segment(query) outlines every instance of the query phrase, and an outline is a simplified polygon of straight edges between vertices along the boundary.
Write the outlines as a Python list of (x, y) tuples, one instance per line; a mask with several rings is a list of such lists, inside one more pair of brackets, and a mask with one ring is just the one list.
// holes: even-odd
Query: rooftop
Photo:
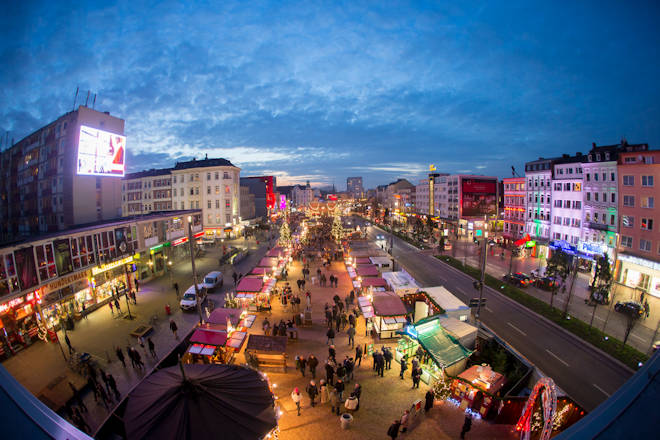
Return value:
[(223, 166), (227, 166), (236, 167), (231, 162), (223, 158), (217, 158), (198, 160), (197, 161), (195, 157), (193, 160), (184, 162), (177, 162), (173, 170), (181, 170), (195, 168), (210, 167)]
[(141, 178), (146, 177), (151, 177), (163, 175), (170, 175), (172, 168), (165, 168), (163, 169), (155, 169), (145, 170), (137, 172), (131, 173), (125, 175), (122, 180), (128, 180)]

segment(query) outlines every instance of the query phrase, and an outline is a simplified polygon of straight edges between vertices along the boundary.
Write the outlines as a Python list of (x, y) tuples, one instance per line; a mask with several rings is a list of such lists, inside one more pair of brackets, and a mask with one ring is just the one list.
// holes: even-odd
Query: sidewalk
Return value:
[[(145, 283), (141, 283), (136, 305), (130, 305), (133, 320), (114, 317), (107, 306), (90, 313), (87, 318), (77, 322), (74, 330), (67, 332), (73, 347), (79, 352), (88, 352), (105, 372), (113, 375), (122, 396), (144, 377), (145, 372), (153, 368), (157, 361), (137, 344), (137, 340), (129, 334), (140, 325), (149, 325), (150, 317), (157, 315), (158, 319), (149, 335), (152, 339), (157, 353), (166, 353), (178, 343), (169, 328), (169, 320), (173, 319), (177, 323), (179, 337), (186, 334), (198, 321), (198, 314), (193, 312), (181, 312), (169, 275), (165, 275)], [(86, 379), (71, 370), (63, 357), (58, 344), (39, 342), (3, 362), (3, 366), (25, 387), (53, 409), (59, 408), (73, 395), (67, 383), (72, 381), (79, 390), (86, 383)], [(224, 241), (226, 245), (248, 245), (251, 254), (236, 266), (236, 272), (248, 273), (267, 252), (267, 243), (257, 246), (254, 238), (247, 242), (243, 239)], [(109, 413), (103, 406), (94, 402), (92, 394), (88, 392), (83, 398), (89, 412), (82, 415), (94, 431)], [(205, 256), (196, 259), (198, 277), (202, 277), (211, 270), (218, 270), (218, 259), (222, 252), (220, 244), (206, 252)], [(179, 283), (181, 294), (192, 283), (191, 264), (188, 259), (173, 266), (172, 281)], [(224, 273), (225, 281), (222, 290), (208, 296), (218, 306), (222, 306), (225, 293), (233, 288), (232, 274), (233, 268), (225, 266)], [(134, 370), (126, 353), (128, 344), (138, 349), (145, 364), (145, 370)], [(116, 346), (121, 347), (126, 358), (127, 367), (123, 367), (115, 355)], [(64, 341), (64, 333), (58, 332), (62, 347), (68, 358), (68, 349)], [(173, 315), (166, 317), (165, 306), (169, 302)], [(120, 303), (122, 310), (126, 312), (126, 303), (122, 297)]]
[[(315, 438), (322, 439), (347, 439), (386, 438), (386, 431), (394, 419), (398, 419), (406, 408), (418, 399), (423, 399), (428, 387), (424, 384), (418, 389), (411, 389), (410, 370), (402, 382), (399, 377), (398, 363), (393, 362), (392, 369), (385, 371), (385, 377), (379, 378), (372, 369), (372, 358), (364, 358), (360, 367), (356, 367), (354, 380), (346, 385), (345, 398), (349, 395), (357, 381), (363, 388), (359, 411), (353, 414), (354, 420), (349, 430), (340, 429), (339, 417), (331, 414), (329, 403), (311, 407), (305, 390), (311, 378), (308, 370), (304, 378), (295, 368), (295, 357), (313, 354), (319, 359), (315, 383), (325, 376), (324, 365), (328, 355), (324, 309), (325, 304), (333, 304), (332, 298), (336, 293), (343, 299), (353, 287), (342, 261), (334, 261), (329, 270), (322, 269), (326, 276), (333, 274), (339, 279), (337, 288), (314, 286), (308, 281), (306, 287), (312, 294), (312, 327), (299, 327), (299, 339), (288, 343), (287, 351), (289, 368), (288, 373), (268, 372), (269, 380), (278, 385), (276, 389), (283, 415), (279, 422), (281, 439)], [(464, 412), (444, 402), (439, 404), (426, 415), (419, 415), (417, 422), (407, 434), (401, 434), (400, 438), (423, 438), (458, 439), (464, 418)], [(516, 437), (508, 425), (496, 425), (476, 420), (469, 435), (473, 438), (512, 439)], [(365, 335), (365, 321), (361, 316), (357, 321), (355, 343), (363, 345), (373, 343), (378, 347), (385, 345), (395, 348), (397, 339), (379, 341)], [(356, 351), (348, 346), (348, 337), (345, 331), (339, 331), (335, 337), (336, 357), (339, 362), (347, 356), (354, 357)], [(301, 312), (305, 304), (304, 292), (298, 292), (296, 280), (301, 278), (302, 262), (294, 261), (290, 266), (288, 279), (294, 293), (302, 296)], [(268, 317), (271, 323), (289, 319), (293, 314), (289, 305), (285, 311), (279, 301), (273, 301), (273, 315)], [(293, 387), (299, 387), (303, 396), (301, 416), (297, 416), (295, 406), (290, 397)], [(264, 316), (260, 315), (251, 333), (260, 333)], [(309, 269), (314, 275), (319, 264), (315, 261)], [(278, 287), (284, 286), (284, 282), (279, 282)], [(352, 308), (358, 307), (356, 300)]]
[[(624, 339), (626, 324), (626, 317), (612, 309), (616, 301), (625, 299), (616, 296), (609, 306), (601, 305), (597, 306), (592, 325), (620, 340)], [(590, 323), (594, 307), (584, 303), (589, 296), (588, 288), (590, 281), (590, 274), (578, 272), (568, 310), (570, 316), (577, 318), (587, 323)], [(645, 354), (649, 349), (660, 315), (660, 310), (652, 307), (650, 317), (640, 320), (630, 335), (627, 343)], [(452, 243), (453, 249), (443, 254), (449, 255), (474, 267), (479, 267), (479, 248), (470, 240), (461, 239)], [(510, 251), (494, 245), (494, 256), (489, 250), (487, 260), (487, 273), (499, 279), (509, 272), (510, 256)], [(530, 257), (513, 257), (512, 272), (522, 272), (529, 275), (533, 269), (544, 271), (545, 267), (545, 261)], [(550, 299), (550, 292), (530, 286), (522, 289), (527, 293), (549, 303)], [(555, 296), (553, 305), (563, 311), (568, 297), (568, 292), (564, 293), (560, 291)], [(504, 259), (500, 256), (504, 252)]]

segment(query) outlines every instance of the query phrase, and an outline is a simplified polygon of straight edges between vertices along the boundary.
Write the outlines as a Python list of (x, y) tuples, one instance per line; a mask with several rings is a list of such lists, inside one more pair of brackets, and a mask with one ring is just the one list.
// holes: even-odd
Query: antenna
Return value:
[(85, 107), (87, 107), (89, 98), (90, 96), (90, 92), (88, 89), (88, 91), (85, 103)]
[(94, 95), (92, 107), (94, 110), (95, 106), (95, 103), (97, 94), (95, 93)]
[(75, 95), (74, 100), (73, 107), (73, 111), (75, 111), (77, 99), (79, 91), (79, 86), (78, 88), (77, 86)]

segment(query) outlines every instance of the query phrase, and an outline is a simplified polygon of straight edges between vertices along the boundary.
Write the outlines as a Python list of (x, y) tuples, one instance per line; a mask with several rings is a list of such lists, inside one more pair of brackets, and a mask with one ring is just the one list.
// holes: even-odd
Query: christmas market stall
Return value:
[(285, 373), (287, 369), (286, 361), (287, 357), (286, 351), (287, 341), (287, 336), (271, 336), (250, 334), (247, 343), (244, 354), (246, 363), (256, 368), (262, 368), (267, 367), (282, 368)]
[[(373, 256), (369, 258), (369, 262), (374, 265), (375, 265), (380, 269), (382, 273), (388, 272), (393, 270), (393, 265), (392, 258), (388, 256)], [(362, 262), (357, 264), (363, 264)]]
[(267, 252), (266, 257), (268, 257), (281, 258), (285, 256), (286, 252), (284, 248), (281, 246), (277, 246)]
[(371, 325), (370, 326), (378, 335), (382, 339), (396, 337), (396, 332), (402, 329), (407, 322), (406, 318), (407, 312), (406, 308), (398, 295), (393, 292), (383, 291), (373, 291), (367, 295), (358, 297), (358, 303), (363, 315)]
[[(415, 321), (417, 321), (431, 315), (440, 314), (445, 314), (448, 316), (453, 317), (461, 321), (468, 321), (471, 312), (470, 308), (450, 292), (444, 286), (437, 286), (435, 287), (425, 287), (417, 293), (413, 295), (408, 295), (403, 299), (409, 303), (415, 302)], [(424, 303), (427, 307), (422, 306), (418, 303)]]
[(275, 274), (279, 263), (278, 258), (272, 257), (263, 257), (259, 262), (257, 266), (258, 267), (260, 267), (270, 269), (269, 273), (271, 274)]
[(409, 325), (399, 332), (402, 336), (397, 345), (395, 358), (399, 363), (404, 356), (408, 362), (416, 355), (421, 362), (422, 372), (421, 380), (429, 384), (443, 377), (442, 373), (452, 376), (456, 376), (465, 369), (468, 359), (473, 352), (463, 346), (448, 332), (440, 324), (441, 315), (435, 315), (422, 320), (413, 325)]
[(500, 389), (504, 386), (506, 379), (503, 375), (495, 371), (487, 364), (474, 365), (462, 372), (454, 379), (451, 386), (451, 397), (449, 400), (463, 410), (470, 409), (478, 414), (482, 419), (493, 405), (499, 405), (498, 398)]
[(246, 276), (251, 277), (261, 277), (268, 276), (269, 270), (268, 268), (264, 267), (256, 267), (252, 269), (252, 271)]
[(375, 291), (380, 290), (384, 290), (387, 285), (386, 281), (382, 278), (378, 277), (367, 277), (363, 278), (359, 277), (358, 280), (359, 286), (364, 290), (371, 288)]
[(414, 279), (404, 270), (401, 271), (393, 272), (383, 272), (382, 278), (386, 280), (390, 290), (402, 297), (408, 294), (415, 294), (420, 288)]
[(379, 277), (380, 273), (378, 267), (374, 265), (370, 264), (363, 264), (365, 265), (358, 264), (356, 268), (356, 272), (359, 277)]
[(238, 302), (239, 307), (245, 309), (252, 311), (257, 311), (261, 307), (265, 306), (270, 307), (270, 302), (268, 296), (260, 295), (264, 286), (264, 278), (258, 277), (245, 277), (240, 280), (236, 288), (236, 293), (235, 298)]

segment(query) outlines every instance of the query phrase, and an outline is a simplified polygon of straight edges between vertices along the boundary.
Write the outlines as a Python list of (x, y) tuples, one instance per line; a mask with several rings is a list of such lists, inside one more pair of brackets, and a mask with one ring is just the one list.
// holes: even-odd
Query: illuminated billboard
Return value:
[(462, 199), (461, 203), (462, 211), (462, 216), (467, 217), (482, 217), (485, 215), (495, 215), (497, 198), (496, 188), (497, 184), (495, 179), (466, 178), (462, 180)]
[(125, 136), (120, 135), (82, 125), (80, 128), (77, 163), (77, 175), (110, 176), (123, 177), (125, 168), (125, 150), (126, 140)]

